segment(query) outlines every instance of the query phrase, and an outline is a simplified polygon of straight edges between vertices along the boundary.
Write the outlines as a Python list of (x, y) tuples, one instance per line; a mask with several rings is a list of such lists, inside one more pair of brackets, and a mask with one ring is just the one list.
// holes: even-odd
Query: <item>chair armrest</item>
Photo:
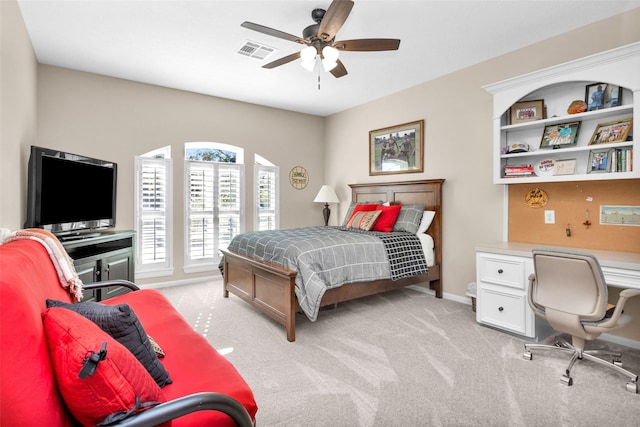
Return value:
[(629, 298), (640, 295), (640, 289), (623, 289), (620, 293), (617, 301), (615, 307), (614, 311), (611, 317), (602, 321), (597, 322), (598, 327), (612, 327), (617, 324), (619, 319), (622, 314), (623, 309), (626, 302)]
[(136, 291), (141, 289), (134, 283), (126, 280), (110, 280), (112, 281), (93, 282), (95, 283), (83, 284), (83, 290), (88, 290), (105, 288), (118, 286), (127, 288), (131, 291)]
[(533, 273), (528, 276), (528, 281), (529, 283), (527, 293), (527, 300), (528, 304), (534, 313), (539, 316), (544, 317), (544, 309), (534, 303), (533, 295), (537, 286), (536, 279), (536, 275)]
[(226, 414), (235, 422), (238, 427), (253, 427), (253, 422), (245, 408), (237, 401), (229, 396), (223, 394), (210, 392), (202, 392), (193, 394), (167, 402), (158, 405), (126, 419), (115, 425), (126, 427), (151, 427), (188, 414), (203, 410), (213, 410), (222, 412)]

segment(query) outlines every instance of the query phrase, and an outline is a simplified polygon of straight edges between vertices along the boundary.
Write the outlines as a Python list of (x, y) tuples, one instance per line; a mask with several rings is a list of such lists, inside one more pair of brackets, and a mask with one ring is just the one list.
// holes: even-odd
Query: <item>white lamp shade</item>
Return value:
[(315, 60), (317, 53), (316, 48), (312, 46), (309, 46), (302, 49), (300, 53), (301, 61), (301, 66), (309, 71), (313, 71), (315, 64)]
[(339, 56), (339, 51), (336, 49), (330, 46), (325, 46), (322, 51), (322, 54), (324, 58), (331, 62), (336, 62)]
[(314, 200), (314, 202), (321, 203), (339, 203), (339, 200), (334, 190), (331, 186), (327, 185), (323, 185)]
[(322, 51), (323, 60), (322, 61), (325, 72), (327, 72), (331, 70), (337, 66), (337, 62), (339, 55), (339, 51), (331, 46), (325, 46)]

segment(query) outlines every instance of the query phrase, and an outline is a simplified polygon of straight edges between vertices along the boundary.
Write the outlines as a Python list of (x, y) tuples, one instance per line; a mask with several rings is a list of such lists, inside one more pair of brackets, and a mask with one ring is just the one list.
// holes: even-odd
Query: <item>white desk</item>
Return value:
[(549, 248), (571, 250), (589, 253), (597, 257), (601, 265), (607, 285), (614, 287), (640, 289), (640, 253), (631, 253), (595, 250), (524, 243), (500, 242), (475, 245), (477, 286), (476, 316), (477, 322), (532, 338), (539, 339), (548, 333), (548, 326), (534, 315), (527, 302), (528, 277), (533, 271), (532, 249), (537, 248)]
[(620, 252), (589, 249), (525, 243), (499, 242), (498, 243), (482, 244), (475, 245), (476, 252), (485, 252), (529, 258), (533, 258), (531, 251), (535, 248), (549, 248), (569, 250), (588, 253), (594, 255), (598, 260), (602, 268), (608, 286), (623, 288), (631, 288), (640, 289), (640, 253)]

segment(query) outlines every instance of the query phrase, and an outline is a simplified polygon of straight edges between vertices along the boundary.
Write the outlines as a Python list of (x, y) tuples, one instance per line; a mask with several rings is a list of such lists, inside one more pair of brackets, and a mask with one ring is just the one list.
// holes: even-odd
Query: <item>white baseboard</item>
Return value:
[(599, 338), (601, 340), (628, 347), (636, 349), (640, 349), (640, 341), (637, 341), (622, 337), (606, 333), (603, 333)]
[(218, 274), (215, 275), (190, 279), (185, 279), (172, 281), (160, 282), (155, 282), (151, 284), (139, 285), (140, 288), (145, 289), (159, 289), (169, 287), (187, 285), (205, 282), (214, 281), (222, 281), (222, 276)]
[[(468, 305), (472, 305), (472, 300), (468, 297), (462, 297), (458, 295), (443, 292), (443, 299), (455, 301), (464, 304)], [(430, 295), (435, 296), (435, 291), (418, 285), (410, 285), (406, 287), (416, 291), (425, 293)]]

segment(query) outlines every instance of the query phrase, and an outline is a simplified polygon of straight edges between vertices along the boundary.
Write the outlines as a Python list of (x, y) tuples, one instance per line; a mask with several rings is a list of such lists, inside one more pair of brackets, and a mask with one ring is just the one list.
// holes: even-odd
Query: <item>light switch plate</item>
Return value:
[(545, 224), (555, 224), (555, 211), (553, 210), (545, 210), (544, 213)]

